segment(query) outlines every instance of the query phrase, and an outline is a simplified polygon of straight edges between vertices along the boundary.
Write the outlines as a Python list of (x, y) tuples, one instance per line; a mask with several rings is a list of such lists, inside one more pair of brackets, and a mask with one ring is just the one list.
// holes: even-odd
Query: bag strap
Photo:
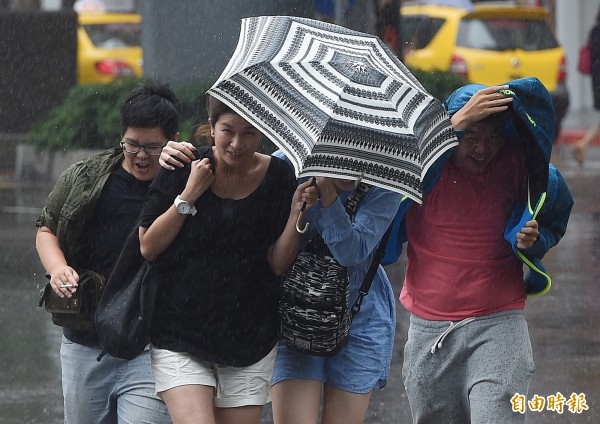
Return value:
[(368, 192), (372, 187), (371, 185), (365, 183), (359, 182), (355, 190), (347, 199), (344, 205), (346, 212), (349, 216), (352, 216), (358, 207), (360, 203), (365, 197)]
[[(349, 195), (344, 204), (345, 210), (349, 217), (353, 215), (361, 202), (372, 187), (371, 185), (360, 182), (354, 191)], [(306, 245), (310, 247), (310, 251), (317, 252), (330, 255), (329, 249), (320, 234), (316, 234)]]
[[(391, 233), (393, 221), (384, 234), (379, 244), (369, 268), (365, 276), (362, 284), (359, 290), (359, 296), (351, 308), (350, 323), (361, 309), (362, 302), (364, 298), (368, 293), (378, 268), (385, 253), (387, 243)], [(347, 215), (352, 216), (372, 186), (368, 184), (360, 182), (353, 193), (348, 197), (344, 205)], [(321, 237), (317, 236), (320, 242), (326, 247), (325, 243)]]
[(371, 264), (365, 276), (362, 284), (360, 288), (358, 297), (351, 309), (350, 319), (351, 323), (361, 308), (363, 299), (367, 295), (381, 261), (385, 253), (387, 242), (388, 242), (393, 224), (393, 221), (384, 234), (375, 253)]

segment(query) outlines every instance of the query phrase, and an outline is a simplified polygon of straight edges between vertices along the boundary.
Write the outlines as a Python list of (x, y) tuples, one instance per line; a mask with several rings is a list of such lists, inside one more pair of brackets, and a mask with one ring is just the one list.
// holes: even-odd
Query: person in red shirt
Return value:
[[(511, 398), (516, 394), (527, 395), (529, 383), (535, 367), (524, 309), (528, 294), (544, 294), (550, 287), (550, 280), (538, 259), (564, 235), (573, 201), (564, 180), (549, 162), (553, 126), (550, 96), (538, 80), (530, 78), (490, 87), (471, 84), (456, 91), (446, 102), (451, 120), (459, 138), (458, 146), (437, 169), (436, 180), (428, 185), (421, 205), (413, 204), (399, 211), (408, 243), (406, 274), (399, 301), (412, 314), (404, 354), (403, 377), (414, 424), (517, 423), (525, 422), (525, 415), (512, 409)], [(536, 278), (524, 278), (523, 262), (531, 267)], [(524, 107), (535, 94), (539, 94), (531, 108)]]

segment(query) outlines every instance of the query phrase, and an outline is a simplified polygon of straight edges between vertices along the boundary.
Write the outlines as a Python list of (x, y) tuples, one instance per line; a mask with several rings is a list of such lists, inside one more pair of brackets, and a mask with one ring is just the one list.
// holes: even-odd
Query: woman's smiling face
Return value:
[(262, 133), (242, 117), (234, 113), (224, 113), (219, 116), (217, 122), (211, 124), (211, 134), (214, 140), (217, 158), (221, 160), (232, 169), (252, 159), (257, 149), (262, 137)]

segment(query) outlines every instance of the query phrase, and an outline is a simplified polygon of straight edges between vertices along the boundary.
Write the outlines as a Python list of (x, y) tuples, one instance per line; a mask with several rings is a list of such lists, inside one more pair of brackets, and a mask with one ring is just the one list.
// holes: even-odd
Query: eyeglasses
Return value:
[(123, 150), (127, 153), (136, 154), (143, 148), (146, 154), (150, 156), (156, 156), (160, 155), (164, 146), (159, 144), (141, 145), (122, 140), (120, 144)]

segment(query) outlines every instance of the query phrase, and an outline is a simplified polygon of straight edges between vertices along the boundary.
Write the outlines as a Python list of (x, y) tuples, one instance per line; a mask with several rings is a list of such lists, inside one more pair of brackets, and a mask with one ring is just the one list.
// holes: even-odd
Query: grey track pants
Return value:
[(527, 324), (522, 310), (513, 310), (467, 320), (458, 324), (445, 321), (429, 321), (412, 315), (404, 353), (403, 378), (415, 424), (490, 424), (525, 423), (525, 415), (514, 411), (511, 399), (516, 393), (527, 396), (529, 384), (535, 368)]

